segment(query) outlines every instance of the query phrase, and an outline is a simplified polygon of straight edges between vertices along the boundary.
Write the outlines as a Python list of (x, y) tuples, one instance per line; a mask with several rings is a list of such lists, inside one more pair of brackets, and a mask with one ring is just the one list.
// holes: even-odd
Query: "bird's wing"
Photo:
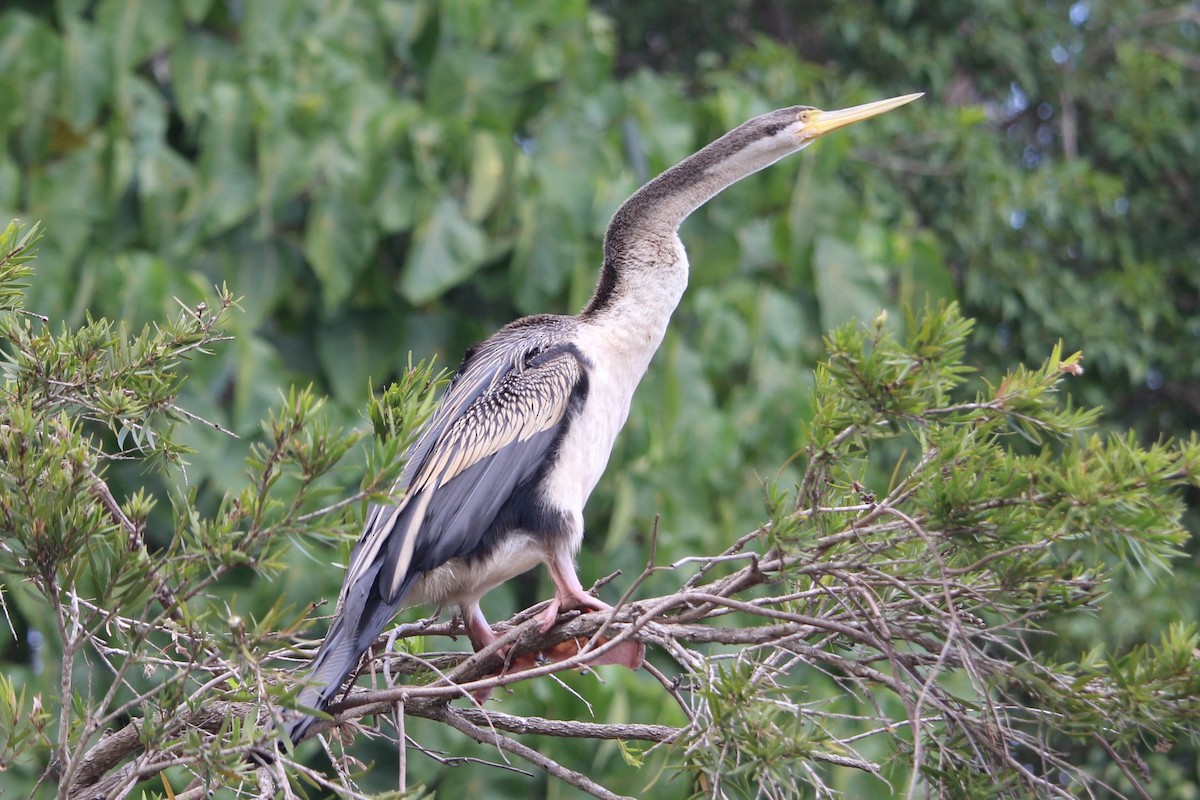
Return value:
[[(516, 488), (534, 479), (587, 394), (587, 378), (581, 354), (568, 343), (529, 347), (530, 338), (501, 333), (469, 354), (419, 440), (413, 446), (399, 486), (404, 492), (394, 504), (372, 506), (364, 531), (352, 553), (334, 621), (310, 667), (309, 684), (295, 698), (300, 707), (323, 708), (357, 664), (360, 657), (391, 619), (415, 578), (450, 559), (477, 552)], [(297, 742), (315, 719), (304, 714), (289, 724), (288, 735)]]
[(509, 346), (480, 354), (463, 367), (420, 440), (414, 445), (404, 479), (405, 492), (395, 505), (374, 506), (348, 568), (342, 596), (367, 592), (367, 584), (376, 585), (383, 603), (395, 603), (416, 575), (474, 551), (517, 486), (533, 477), (542, 465), (555, 440), (586, 394), (586, 375), (580, 354), (573, 346), (560, 344), (541, 351), (515, 353)]

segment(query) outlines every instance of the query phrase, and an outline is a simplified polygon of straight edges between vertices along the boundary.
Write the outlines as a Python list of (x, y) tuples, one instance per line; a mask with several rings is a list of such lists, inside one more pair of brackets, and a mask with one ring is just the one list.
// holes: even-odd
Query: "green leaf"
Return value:
[(111, 44), (115, 65), (124, 70), (139, 64), (158, 51), (167, 49), (179, 37), (183, 28), (182, 11), (178, 3), (153, 0), (104, 0), (96, 12), (97, 26), (105, 38)]
[(386, 172), (381, 181), (372, 207), (376, 221), (383, 233), (387, 234), (407, 231), (413, 224), (420, 187), (408, 163), (392, 159), (385, 168)]
[(406, 299), (415, 304), (422, 304), (437, 298), (472, 275), (482, 264), (486, 256), (486, 238), (482, 230), (464, 218), (458, 202), (447, 194), (440, 199), (432, 214), (417, 227), (413, 247), (400, 280), (399, 289)]
[(211, 235), (222, 232), (248, 218), (256, 206), (257, 182), (252, 162), (251, 102), (239, 87), (231, 83), (222, 83), (213, 87), (209, 97), (203, 137), (203, 151), (198, 164), (194, 191), (183, 213), (203, 220), (202, 230)]
[(77, 132), (93, 125), (101, 107), (111, 102), (113, 85), (111, 58), (108, 44), (96, 28), (71, 15), (63, 20), (63, 63), (61, 75), (59, 107), (69, 125)]
[(200, 23), (208, 13), (214, 0), (181, 0), (180, 4), (182, 12), (187, 21), (192, 24)]
[(551, 304), (570, 275), (572, 268), (583, 259), (582, 241), (573, 222), (560, 208), (541, 203), (527, 202), (521, 204), (521, 226), (514, 248), (512, 260), (513, 296), (519, 310), (525, 313), (535, 313)]
[(364, 223), (360, 206), (335, 198), (317, 201), (310, 210), (305, 232), (304, 253), (320, 282), (323, 305), (328, 311), (340, 307), (350, 294), (358, 277), (368, 263), (375, 246), (375, 238), (369, 226)]
[(487, 217), (499, 200), (505, 187), (504, 176), (505, 167), (498, 137), (492, 134), (480, 131), (472, 135), (472, 157), (464, 213), (464, 217), (472, 222), (478, 223)]
[(371, 314), (356, 314), (340, 318), (323, 327), (321, 334), (316, 341), (321, 366), (335, 395), (349, 403), (360, 405), (370, 378), (382, 379), (393, 371), (396, 365), (397, 353), (396, 342), (402, 340), (397, 328), (396, 315), (387, 310)]
[(874, 269), (860, 254), (854, 246), (834, 237), (819, 235), (816, 240), (813, 258), (813, 267), (816, 293), (819, 305), (821, 328), (828, 330), (852, 320), (869, 321), (886, 302), (885, 290)]

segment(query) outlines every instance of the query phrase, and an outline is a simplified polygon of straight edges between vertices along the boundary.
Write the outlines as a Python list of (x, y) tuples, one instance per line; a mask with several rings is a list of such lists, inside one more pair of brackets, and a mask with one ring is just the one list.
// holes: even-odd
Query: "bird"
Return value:
[[(431, 416), (406, 454), (406, 462), (387, 502), (370, 506), (362, 533), (351, 554), (333, 620), (295, 700), (299, 716), (286, 727), (291, 742), (299, 742), (317, 719), (305, 709), (325, 710), (400, 608), (411, 605), (458, 606), (470, 642), (477, 652), (498, 639), (480, 610), (480, 597), (500, 583), (545, 563), (555, 586), (555, 595), (539, 618), (545, 632), (565, 610), (604, 611), (611, 607), (583, 590), (574, 563), (584, 535), (584, 506), (606, 467), (614, 442), (628, 417), (631, 401), (688, 283), (688, 258), (678, 230), (687, 216), (729, 186), (838, 129), (894, 109), (923, 96), (916, 93), (831, 112), (808, 106), (785, 107), (750, 119), (646, 183), (618, 208), (606, 229), (599, 283), (585, 307), (575, 315), (542, 314), (518, 319), (468, 350)], [(620, 663), (635, 669), (642, 663), (643, 647), (625, 640), (598, 663)]]

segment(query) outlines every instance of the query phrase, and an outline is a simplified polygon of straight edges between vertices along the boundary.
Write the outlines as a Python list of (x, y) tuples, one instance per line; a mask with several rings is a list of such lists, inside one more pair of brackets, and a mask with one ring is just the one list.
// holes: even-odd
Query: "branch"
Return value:
[[(400, 685), (351, 689), (310, 732), (312, 736), (338, 727), (351, 732), (361, 717), (399, 713), (435, 720), (518, 757), (596, 797), (617, 796), (582, 775), (517, 742), (504, 734), (639, 741), (678, 745), (686, 762), (707, 750), (742, 759), (731, 730), (715, 724), (713, 706), (742, 664), (750, 668), (753, 701), (819, 732), (800, 760), (814, 786), (821, 781), (810, 765), (817, 762), (883, 775), (880, 765), (854, 751), (860, 730), (838, 730), (848, 716), (823, 700), (793, 701), (786, 677), (801, 665), (819, 671), (877, 710), (858, 718), (866, 727), (908, 749), (915, 775), (933, 762), (953, 769), (1015, 774), (1022, 785), (1048, 791), (1045, 779), (1017, 763), (1011, 748), (1029, 749), (1042, 762), (1073, 773), (1070, 761), (1050, 749), (1038, 731), (1054, 728), (1060, 716), (1028, 708), (1027, 692), (1043, 683), (1099, 714), (1111, 706), (1112, 682), (1099, 676), (1084, 686), (1028, 658), (1018, 637), (1060, 597), (1091, 593), (1087, 580), (1062, 577), (1049, 600), (1035, 583), (1021, 590), (1005, 583), (1003, 564), (1042, 562), (1057, 538), (1073, 535), (1067, 528), (1041, 540), (963, 555), (961, 534), (919, 514), (872, 502), (855, 506), (808, 508), (795, 512), (798, 520), (836, 514), (846, 525), (789, 551), (755, 552), (752, 545), (766, 541), (771, 527), (758, 528), (709, 560), (674, 592), (625, 603), (612, 611), (569, 615), (544, 634), (531, 608), (496, 626), (497, 643), (478, 653), (397, 654), (391, 646), (400, 638), (462, 635), (460, 624), (426, 621), (401, 626), (379, 641), (362, 669), (381, 676), (416, 676)], [(470, 694), (586, 666), (590, 660), (628, 638), (658, 647), (680, 665), (674, 678), (654, 670), (655, 678), (676, 698), (689, 720), (688, 725), (612, 724), (518, 716), (449, 704)], [(89, 750), (70, 788), (70, 798), (90, 797), (127, 786), (179, 761), (175, 751), (145, 749), (140, 721), (103, 738)], [(266, 708), (238, 702), (210, 702), (202, 712), (184, 713), (164, 726), (165, 740), (191, 729), (217, 736), (232, 717), (266, 723)], [(579, 650), (570, 657), (514, 673), (500, 670), (502, 648), (511, 656), (550, 652), (571, 641)], [(1008, 513), (1024, 504), (1034, 509), (1059, 502), (1054, 496), (1029, 495), (978, 503), (975, 511)], [(220, 660), (204, 672), (205, 696), (219, 689), (215, 669), (228, 669), (228, 682), (252, 683), (233, 660)], [(635, 587), (649, 574), (671, 575), (694, 558), (665, 567), (649, 565)], [(907, 710), (902, 719), (892, 719), (879, 695)], [(943, 680), (957, 670), (964, 674), (972, 691), (962, 698), (961, 681)], [(349, 796), (354, 794), (347, 767), (336, 789)], [(261, 695), (273, 677), (253, 665)], [(914, 491), (901, 483), (888, 499)], [(911, 732), (911, 740), (894, 738), (900, 726)], [(258, 787), (277, 786), (258, 776)], [(921, 789), (915, 777), (909, 794)], [(402, 747), (406, 739), (388, 734)]]
[(485, 730), (464, 717), (459, 709), (443, 706), (441, 715), (436, 718), (482, 744), (491, 745), (511, 753), (542, 769), (549, 774), (585, 792), (603, 800), (634, 800), (629, 797), (618, 795), (608, 790), (581, 773), (576, 772), (526, 746), (500, 735), (494, 731)]
[[(665, 743), (671, 742), (682, 733), (683, 729), (662, 725), (628, 723), (622, 724), (609, 724), (570, 720), (555, 720), (538, 717), (524, 717), (473, 708), (455, 708), (456, 713), (463, 719), (475, 725), (487, 725), (493, 728), (521, 735), (530, 734), (556, 737), (616, 740), (635, 740)], [(438, 720), (443, 706), (430, 704), (426, 706), (419, 705), (412, 710), (413, 715)]]

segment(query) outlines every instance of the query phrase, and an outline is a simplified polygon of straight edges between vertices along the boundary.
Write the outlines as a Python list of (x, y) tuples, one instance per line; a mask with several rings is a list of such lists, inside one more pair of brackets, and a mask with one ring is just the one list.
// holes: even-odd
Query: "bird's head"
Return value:
[(914, 93), (839, 110), (829, 111), (803, 106), (783, 110), (773, 114), (781, 114), (784, 119), (784, 126), (777, 135), (785, 134), (799, 138), (807, 143), (833, 131), (857, 122), (876, 116), (911, 102), (921, 97), (924, 93)]
[(772, 111), (748, 121), (679, 165), (680, 175), (669, 176), (671, 171), (663, 175), (668, 191), (679, 184), (688, 185), (697, 173), (712, 178), (702, 189), (705, 199), (729, 184), (807, 146), (824, 135), (849, 125), (887, 112), (921, 97), (924, 93), (914, 93), (839, 110), (827, 111), (807, 106), (795, 106)]

